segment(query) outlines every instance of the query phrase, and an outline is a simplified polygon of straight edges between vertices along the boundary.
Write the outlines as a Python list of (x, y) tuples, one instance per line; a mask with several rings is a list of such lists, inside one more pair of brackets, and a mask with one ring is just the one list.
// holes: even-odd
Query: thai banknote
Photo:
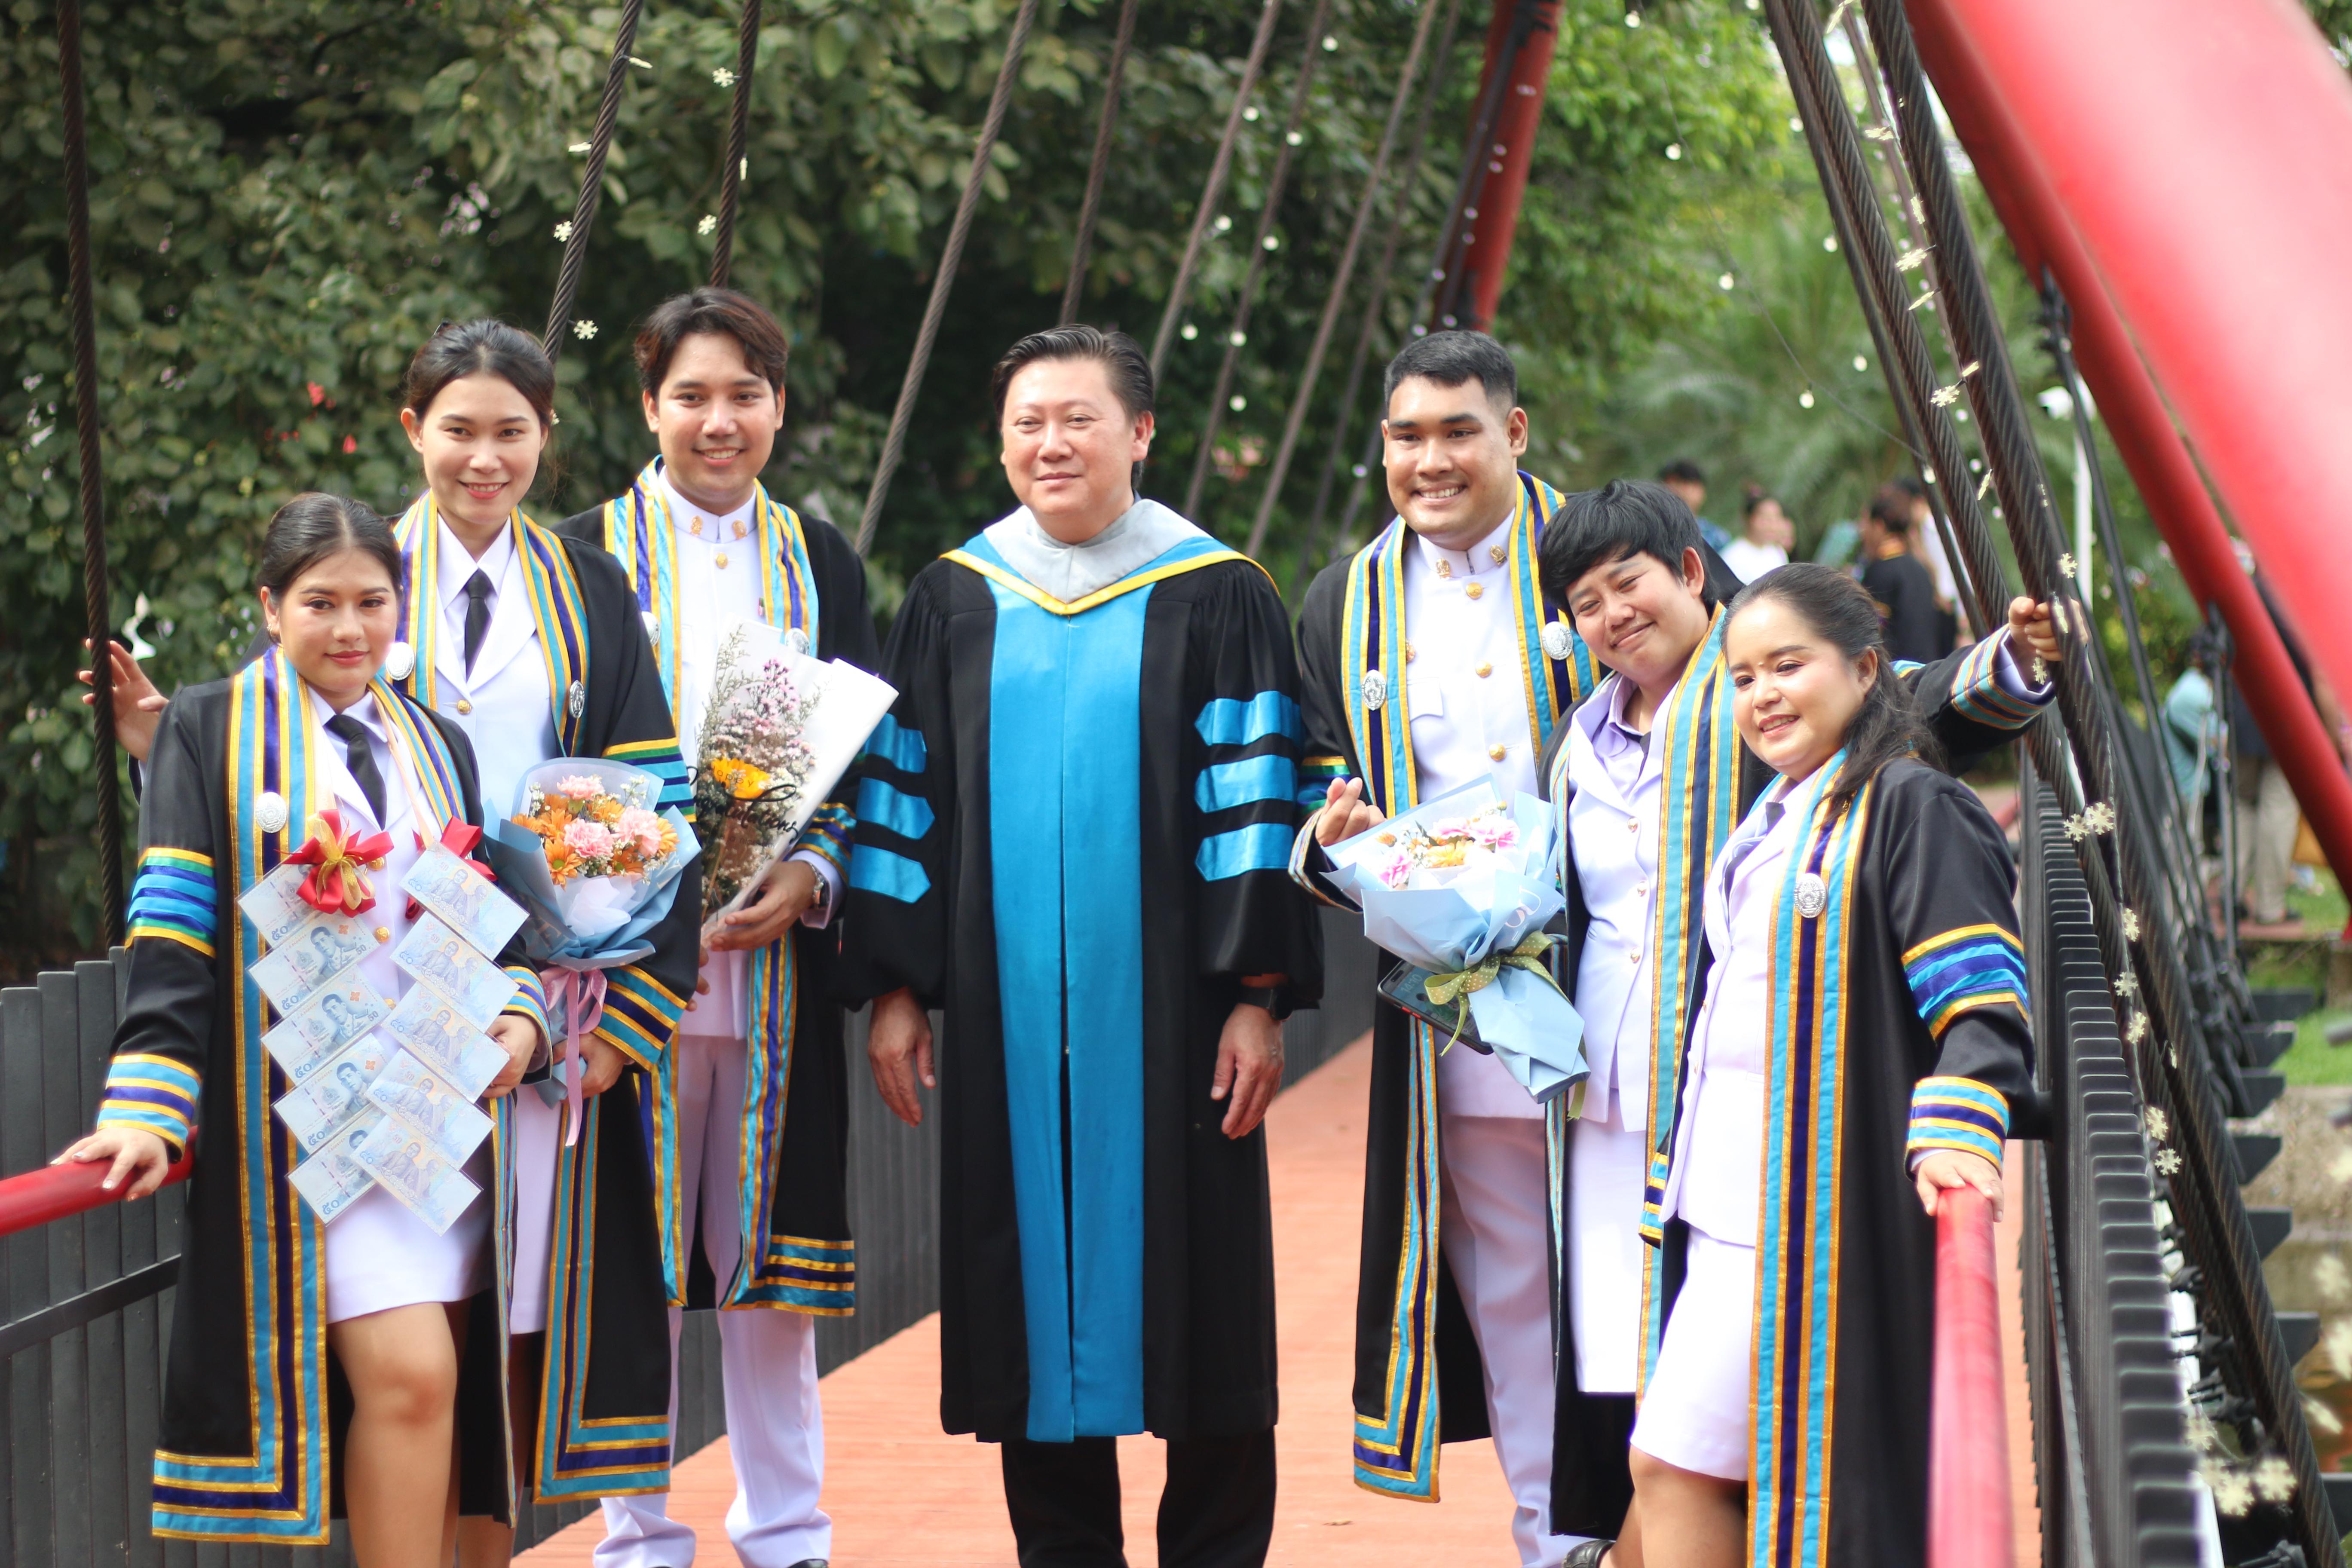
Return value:
[(307, 1151), (318, 1150), (331, 1132), (352, 1113), (367, 1105), (367, 1090), (397, 1051), (375, 1034), (364, 1035), (276, 1101), (277, 1113)]
[(387, 1017), (391, 1006), (357, 975), (349, 975), (324, 989), (263, 1036), (263, 1044), (291, 1082), (302, 1083), (352, 1041)]
[(395, 1052), (382, 1072), (367, 1088), (368, 1099), (428, 1139), (441, 1154), (461, 1164), (492, 1129), (490, 1118), (405, 1051)]
[(454, 1005), (428, 984), (413, 985), (384, 1022), (384, 1030), (404, 1049), (424, 1062), (435, 1074), (466, 1098), (476, 1100), (509, 1061), (506, 1050), (460, 1016)]
[(374, 932), (386, 929), (372, 925), (367, 917), (336, 916), (314, 911), (311, 918), (294, 929), (250, 968), (251, 976), (280, 1014), (289, 1016), (372, 952), (380, 940)]
[(519, 988), (518, 984), (438, 917), (426, 912), (410, 929), (394, 953), (401, 969), (435, 988), (455, 1005), (459, 1014), (478, 1028), (487, 1028)]
[(380, 1110), (365, 1105), (358, 1114), (336, 1128), (322, 1142), (322, 1145), (291, 1173), (290, 1181), (323, 1223), (331, 1223), (373, 1184), (373, 1178), (359, 1162), (356, 1152), (368, 1137), (388, 1120)]
[(428, 910), (440, 918), (480, 953), (494, 955), (500, 952), (526, 918), (524, 909), (446, 847), (436, 846), (419, 857), (404, 880), (404, 891)]
[(299, 896), (299, 889), (310, 868), (283, 863), (239, 898), (238, 903), (247, 921), (265, 943), (274, 946), (319, 911)]
[(359, 1163), (388, 1192), (436, 1233), (445, 1232), (479, 1194), (479, 1188), (421, 1133), (408, 1129), (396, 1119), (386, 1119), (355, 1151)]

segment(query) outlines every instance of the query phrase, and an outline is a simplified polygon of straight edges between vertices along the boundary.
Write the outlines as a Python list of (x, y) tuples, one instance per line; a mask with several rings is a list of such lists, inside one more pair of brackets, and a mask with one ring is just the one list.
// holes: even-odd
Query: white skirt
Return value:
[[(325, 1268), (327, 1320), (330, 1324), (406, 1305), (467, 1300), (490, 1284), (488, 1239), (491, 1212), (488, 1193), (476, 1198), (444, 1234), (436, 1235), (379, 1184), (369, 1189), (326, 1227)], [(466, 1169), (478, 1184), (488, 1188), (488, 1147), (487, 1142)]]
[[(514, 1089), (513, 1133), (516, 1198), (513, 1263), (509, 1326), (510, 1334), (543, 1332), (547, 1323), (556, 1173), (564, 1112), (562, 1101), (549, 1107), (534, 1084)], [(583, 1103), (583, 1117), (593, 1109), (593, 1101)]]
[(1757, 1249), (1719, 1240), (1694, 1228), (1691, 1232), (1686, 1274), (1665, 1328), (1660, 1353), (1639, 1409), (1631, 1446), (1681, 1469), (1728, 1480), (1743, 1480), (1748, 1476), (1751, 1420), (1753, 1310)]

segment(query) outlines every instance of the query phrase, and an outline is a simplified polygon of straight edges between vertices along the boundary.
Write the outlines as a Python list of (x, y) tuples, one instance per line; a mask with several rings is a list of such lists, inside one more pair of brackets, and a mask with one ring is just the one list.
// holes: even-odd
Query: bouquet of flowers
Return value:
[(842, 660), (822, 661), (801, 650), (805, 639), (755, 620), (737, 620), (721, 633), (715, 676), (698, 733), (694, 789), (698, 818), (714, 839), (713, 855), (704, 869), (705, 924), (742, 902), (773, 863), (784, 858), (894, 702), (898, 693), (887, 683)]
[(581, 1038), (601, 1020), (605, 970), (635, 962), (653, 951), (645, 936), (668, 914), (676, 900), (680, 875), (702, 847), (677, 808), (656, 811), (662, 781), (649, 771), (608, 760), (554, 759), (527, 771), (509, 817), (491, 824), (482, 847), (502, 887), (527, 912), (521, 932), (527, 956), (542, 966), (551, 1028), (569, 1041), (565, 1060), (557, 1074), (572, 1104), (566, 1142), (576, 1139), (579, 1126), (578, 1059)]
[(1563, 908), (1551, 812), (1529, 795), (1507, 795), (1486, 779), (1454, 791), (1328, 848), (1336, 881), (1362, 909), (1367, 937), (1402, 962), (1381, 984), (1381, 994), (1447, 1034), (1447, 1049), (1457, 1042), (1497, 1056), (1517, 1081), (1543, 1103), (1567, 1091), (1575, 1115), (1588, 1068), (1581, 1050), (1582, 1023), (1551, 975), (1546, 923)]

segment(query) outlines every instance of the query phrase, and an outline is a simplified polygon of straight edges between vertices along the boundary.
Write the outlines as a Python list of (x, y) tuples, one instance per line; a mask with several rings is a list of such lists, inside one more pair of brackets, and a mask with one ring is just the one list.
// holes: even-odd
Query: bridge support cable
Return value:
[(1083, 296), (1092, 239), (1097, 223), (1118, 112), (1123, 74), (1133, 35), (1139, 0), (1123, 0), (1111, 56), (1105, 75), (1103, 102), (1057, 324), (1066, 326), (1075, 321)]
[(761, 0), (743, 0), (739, 26), (739, 55), (732, 88), (729, 130), (709, 284), (715, 289), (727, 287), (731, 270), (731, 255), (742, 181), (747, 177), (748, 127), (761, 18)]
[(1268, 52), (1283, 0), (1265, 0), (1251, 47), (1193, 218), (1179, 268), (1170, 291), (1151, 348), (1150, 365), (1155, 384), (1160, 380), (1167, 353), (1187, 301), (1202, 247), (1211, 230), (1229, 173), (1233, 153), (1244, 115), (1254, 95)]
[(1466, 216), (1477, 227), (1465, 230), (1458, 265), (1451, 269), (1454, 300), (1446, 314), (1460, 316), (1460, 326), (1488, 331), (1496, 313), (1528, 179), (1562, 8), (1561, 0), (1543, 0), (1528, 20), (1497, 7), (1489, 27), (1486, 68), (1502, 87), (1495, 121), (1482, 143), (1490, 154), (1475, 211)]
[[(2297, 1479), (2294, 1534), (2314, 1565), (2340, 1562), (2242, 1204), (2218, 1090), (2237, 1088), (2231, 1058), (2208, 1047), (2167, 921), (2142, 931), (2131, 907), (2157, 913), (2164, 904), (2148, 864), (2154, 838), (2119, 778), (2120, 751), (2111, 708), (2103, 707), (2089, 624), (2079, 605), (2068, 604), (2059, 702), (2073, 755), (2063, 750), (2046, 721), (2025, 736), (2038, 773), (2051, 784), (2077, 843), (2106, 982), (2126, 1000), (2140, 1095), (2179, 1138), (2168, 1171), (2176, 1220), (2220, 1336), (2242, 1350), (2233, 1372), (2249, 1415), (2242, 1428), (2249, 1454), (2273, 1446)], [(1948, 408), (1965, 385), (1977, 416), (2020, 564), (2036, 598), (2063, 595), (2067, 585), (2055, 563), (2062, 545), (2032, 439), (1909, 43), (1906, 23), (1892, 0), (1866, 4), (1933, 244), (1944, 258), (1944, 321), (1964, 363), (1956, 384), (1937, 388), (1917, 324), (1907, 310), (1888, 312), (1898, 353), (1888, 372), (1898, 398), (1910, 398), (1939, 471), (1965, 473)], [(1871, 285), (1883, 302), (1905, 294), (1883, 212), (1864, 213), (1866, 180), (1860, 142), (1809, 5), (1770, 0), (1768, 8), (1826, 187), (1843, 186)], [(1948, 490), (1989, 624), (2004, 571), (1973, 494), (1963, 486)], [(2107, 815), (2105, 824), (2084, 807), (2077, 773)], [(2145, 973), (2153, 1015), (2138, 1013)]]
[(97, 791), (103, 942), (121, 942), (125, 927), (122, 836), (114, 709), (100, 425), (79, 0), (58, 0), (57, 23), (61, 82), (69, 301), (74, 373), (73, 400), (77, 430), (79, 500), (82, 522), (82, 565), (93, 725), (92, 763)]
[[(1417, 337), (1435, 327), (1454, 327), (1461, 279), (1461, 260), (1472, 237), (1467, 226), (1476, 221), (1488, 179), (1501, 171), (1493, 137), (1507, 90), (1512, 86), (1520, 55), (1549, 10), (1556, 11), (1549, 0), (1514, 0), (1499, 53), (1491, 52), (1451, 203), (1409, 320)], [(1369, 490), (1370, 475), (1381, 456), (1381, 430), (1377, 421), (1370, 430), (1339, 524), (1339, 537), (1349, 538)]]
[(643, 7), (643, 0), (624, 0), (617, 20), (611, 59), (583, 172), (580, 192), (567, 230), (554, 293), (541, 344), (551, 360), (560, 358), (566, 329), (572, 325), (572, 315), (589, 239), (601, 200), (601, 186), (635, 39)]
[(1318, 0), (1308, 24), (1291, 103), (1266, 188), (1243, 279), (1225, 337), (1225, 346), (1198, 443), (1195, 460), (1181, 510), (1188, 519), (1196, 517), (1213, 447), (1246, 336), (1255, 299), (1270, 247), (1278, 243), (1274, 233), (1295, 149), (1303, 140), (1302, 127), (1332, 0)]
[(950, 228), (933, 277), (932, 286), (858, 526), (855, 545), (861, 558), (868, 554), (896, 468), (901, 460), (905, 440), (980, 195), (1035, 14), (1037, 0), (1021, 0)]
[(1330, 285), (1305, 368), (1291, 400), (1283, 432), (1244, 552), (1255, 558), (1262, 551), (1269, 522), (1290, 464), (1339, 314), (1347, 298), (1366, 230), (1381, 192), (1396, 138), (1441, 1), (1421, 0), (1420, 13), (1370, 170), (1366, 178), (1341, 258)]
[(1291, 579), (1291, 588), (1302, 591), (1322, 552), (1324, 527), (1372, 342), (1383, 323), (1395, 260), (1424, 158), (1435, 106), (1448, 73), (1463, 0), (1447, 0), (1414, 128), (1400, 174), (1391, 189), (1391, 217), (1379, 258), (1369, 277), (1362, 320), (1337, 403), (1314, 500), (1301, 540), (1298, 563)]

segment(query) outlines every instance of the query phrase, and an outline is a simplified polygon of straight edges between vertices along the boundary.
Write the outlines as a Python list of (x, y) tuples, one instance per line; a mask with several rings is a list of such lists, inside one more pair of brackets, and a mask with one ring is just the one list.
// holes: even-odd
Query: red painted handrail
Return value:
[[(121, 1200), (123, 1188), (110, 1192), (100, 1185), (112, 1163), (109, 1160), (45, 1166), (0, 1182), (0, 1237)], [(164, 1186), (185, 1180), (194, 1171), (193, 1151), (184, 1152), (166, 1172)]]
[(1927, 1558), (1929, 1568), (2015, 1568), (2000, 1332), (1998, 1311), (1993, 1216), (1990, 1202), (1972, 1187), (1962, 1187), (1940, 1194), (1937, 1226)]

